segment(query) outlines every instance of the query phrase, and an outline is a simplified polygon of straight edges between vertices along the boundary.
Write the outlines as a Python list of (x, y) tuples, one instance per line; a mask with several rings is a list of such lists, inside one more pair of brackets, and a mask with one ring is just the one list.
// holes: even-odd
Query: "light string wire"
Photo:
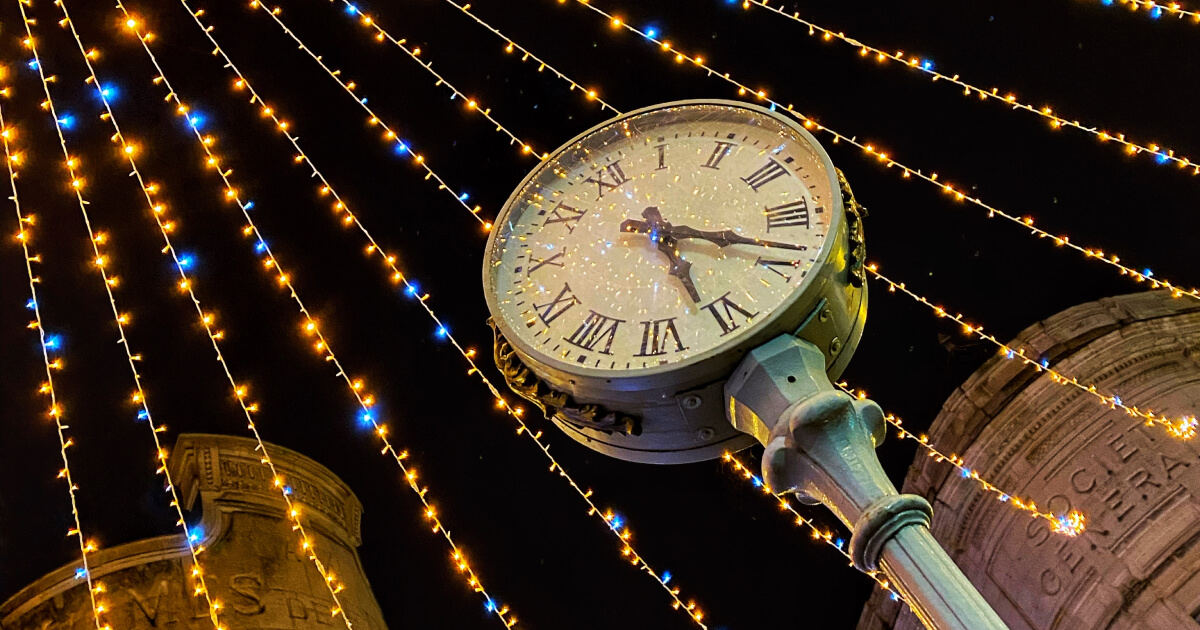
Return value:
[[(392, 281), (403, 286), (405, 293), (413, 297), (433, 322), (438, 335), (445, 338), (465, 360), (469, 367), (467, 376), (476, 375), (495, 399), (497, 408), (503, 409), (517, 424), (517, 434), (526, 436), (535, 443), (550, 463), (549, 472), (557, 472), (575, 493), (581, 497), (589, 508), (588, 514), (596, 516), (620, 542), (622, 555), (649, 575), (665, 589), (673, 600), (673, 607), (684, 611), (702, 628), (708, 628), (702, 622), (703, 614), (694, 601), (684, 602), (680, 596), (680, 589), (668, 585), (672, 578), (669, 572), (657, 573), (631, 544), (632, 533), (624, 519), (610, 510), (602, 510), (592, 498), (592, 489), (584, 490), (549, 451), (549, 446), (542, 438), (542, 431), (533, 432), (523, 421), (523, 408), (512, 406), (478, 366), (474, 359), (476, 352), (463, 346), (451, 333), (429, 304), (430, 294), (420, 292), (418, 286), (400, 271), (395, 256), (386, 253), (325, 177), (301, 148), (296, 137), (287, 132), (273, 110), (267, 114), (278, 129), (284, 132), (296, 152), (295, 162), (306, 164), (321, 184), (319, 193), (333, 196), (335, 209), (346, 213), (342, 223), (355, 225), (368, 242), (367, 254), (377, 254), (389, 271)], [(196, 12), (192, 12), (199, 26), (208, 33), (211, 41), (227, 67), (238, 76), (239, 85), (235, 81), (235, 87), (247, 89), (252, 95), (251, 103), (262, 99), (211, 36), (212, 27), (206, 27), (198, 19)], [(129, 16), (140, 39), (147, 39), (136, 28), (136, 19)], [(169, 98), (179, 99), (168, 83)], [(258, 236), (256, 229), (248, 226), (249, 233)], [(265, 243), (259, 235), (258, 242), (266, 249)], [(313, 331), (319, 330), (312, 320)]]
[[(1152, 18), (1157, 19), (1167, 13), (1172, 14), (1180, 19), (1191, 17), (1195, 23), (1200, 23), (1200, 12), (1183, 9), (1179, 3), (1173, 2), (1166, 4), (1162, 4), (1149, 0), (1115, 0), (1134, 12), (1144, 8)], [(1100, 0), (1100, 3), (1106, 6), (1111, 6), (1114, 0)]]
[[(1011, 495), (1002, 491), (985, 479), (980, 478), (977, 471), (966, 469), (957, 456), (945, 456), (926, 441), (916, 440), (929, 451), (930, 456), (940, 461), (949, 461), (961, 470), (964, 476), (975, 480), (984, 490), (995, 494), (998, 500), (1009, 503), (1018, 509), (1049, 522), (1057, 533), (1076, 535), (1083, 529), (1084, 521), (1081, 514), (1075, 513), (1060, 516), (1038, 510), (1036, 504)], [(511, 46), (505, 50), (510, 52), (517, 44), (479, 18), (469, 13), (470, 5), (460, 6), (450, 0), (445, 0), (469, 16), (478, 23), (506, 40)], [(341, 0), (352, 14), (359, 15), (363, 25), (372, 26), (386, 34), (370, 16), (359, 11), (356, 6), (345, 0)], [(899, 424), (899, 419), (893, 415), (889, 415), (887, 420), (896, 426), (901, 435), (917, 438)], [(577, 84), (558, 72), (560, 77), (572, 83), (572, 90)], [(608, 108), (620, 115), (618, 110), (609, 106)], [(349, 215), (345, 218), (347, 223), (352, 220)], [(855, 392), (847, 390), (851, 395)]]
[[(853, 560), (845, 547), (847, 542), (841, 537), (837, 537), (830, 531), (819, 528), (815, 522), (799, 513), (784, 494), (777, 494), (757, 475), (734, 454), (727, 451), (722, 455), (722, 460), (729, 464), (737, 473), (754, 487), (777, 500), (781, 510), (789, 511), (795, 518), (795, 526), (806, 527), (814, 540), (820, 540), (834, 548), (848, 561), (849, 566), (854, 567)], [(899, 592), (894, 589), (886, 575), (881, 570), (862, 571), (880, 587), (890, 593), (893, 600), (907, 602)]]
[[(764, 89), (755, 89), (731, 77), (729, 73), (720, 73), (706, 63), (702, 57), (684, 53), (669, 42), (629, 24), (620, 18), (597, 7), (588, 0), (573, 0), (587, 9), (605, 18), (613, 28), (627, 30), (654, 44), (663, 52), (673, 56), (678, 63), (690, 62), (706, 71), (709, 76), (714, 76), (736, 87), (740, 96), (751, 95), (775, 108), (785, 110), (799, 120), (809, 129), (816, 129), (830, 135), (834, 144), (845, 142), (860, 149), (889, 168), (900, 169), (902, 178), (915, 177), (938, 188), (958, 201), (965, 201), (985, 210), (988, 218), (999, 217), (1028, 229), (1037, 237), (1050, 239), (1057, 245), (1074, 250), (1088, 258), (1097, 260), (1118, 270), (1120, 274), (1132, 277), (1135, 282), (1148, 282), (1153, 289), (1167, 288), (1175, 298), (1186, 296), (1200, 300), (1200, 289), (1184, 287), (1154, 276), (1154, 272), (1148, 268), (1139, 271), (1122, 263), (1118, 256), (1105, 254), (1102, 250), (1078, 245), (1072, 242), (1067, 235), (1057, 236), (1035, 226), (1032, 216), (1018, 217), (988, 204), (978, 197), (973, 197), (951, 184), (940, 181), (937, 172), (928, 174), (899, 162), (874, 146), (843, 134), (794, 109), (792, 104), (784, 104), (769, 97)], [(562, 4), (568, 0), (558, 0)]]
[(1054, 109), (1048, 105), (1040, 107), (1021, 102), (1012, 91), (1002, 92), (997, 88), (986, 90), (961, 79), (959, 74), (949, 75), (935, 70), (932, 60), (914, 55), (905, 55), (902, 51), (890, 52), (862, 42), (839, 31), (834, 31), (800, 17), (798, 12), (789, 12), (781, 7), (769, 5), (769, 0), (743, 0), (742, 6), (747, 9), (756, 5), (806, 27), (810, 36), (820, 35), (823, 40), (829, 41), (835, 38), (858, 49), (860, 56), (873, 58), (881, 64), (891, 60), (926, 74), (934, 81), (945, 81), (962, 88), (964, 96), (975, 96), (982, 100), (992, 100), (1006, 104), (1013, 110), (1025, 111), (1047, 119), (1053, 129), (1073, 128), (1093, 136), (1103, 142), (1114, 142), (1120, 145), (1131, 155), (1147, 153), (1153, 156), (1159, 164), (1173, 163), (1181, 168), (1192, 168), (1192, 175), (1200, 175), (1200, 164), (1188, 158), (1176, 155), (1174, 150), (1155, 144), (1143, 144), (1129, 140), (1124, 132), (1110, 132), (1097, 126), (1088, 126), (1077, 120), (1064, 118), (1054, 113)]
[[(270, 458), (252, 417), (259, 406), (245, 402), (246, 389), (236, 384), (220, 350), (217, 340), (223, 337), (222, 333), (213, 330), (213, 316), (204, 312), (192, 289), (179, 255), (171, 243), (168, 234), (173, 228), (166, 225), (158, 215), (164, 209), (161, 205), (154, 203), (150, 196), (157, 188), (144, 182), (138, 170), (132, 172), (137, 177), (160, 230), (167, 244), (164, 250), (170, 254), (182, 279), (178, 286), (189, 294), (221, 364), (258, 444), (256, 448), (262, 455), (260, 461), (271, 470), (274, 485), (279, 489), (287, 506), (287, 514), (292, 523), (292, 529), (298, 532), (302, 546), (323, 577), (336, 605), (332, 615), (342, 614), (348, 629), (352, 630), (351, 624), (344, 614), (336, 593), (343, 586), (334, 584), (335, 579), (332, 573), (328, 572), (318, 558), (310, 539), (300, 520), (300, 508), (290, 497), (292, 492)], [(34, 21), (27, 17), (25, 7), (32, 0), (18, 0), (28, 37), (26, 44), (34, 51), (35, 61), (46, 97), (43, 105), (53, 116), (70, 177), (70, 184), (74, 191), (94, 246), (98, 245), (97, 236), (92, 230), (86, 207), (88, 203), (81, 193), (85, 183), (76, 170), (80, 159), (70, 156), (49, 90), (49, 83), (54, 77), (46, 77), (37, 54), (30, 26)], [(107, 263), (107, 256), (98, 255), (95, 263), (101, 270), (107, 286), (115, 284), (115, 279), (102, 270)], [(133, 147), (118, 136), (124, 147)], [(106, 113), (112, 121), (111, 111), (106, 104)]]
[[(362, 391), (363, 385), (361, 380), (349, 378), (318, 328), (314, 319), (301, 301), (287, 274), (283, 272), (247, 212), (252, 203), (241, 201), (228, 177), (232, 170), (220, 171), (216, 158), (210, 148), (214, 141), (210, 136), (201, 136), (195, 124), (188, 124), (208, 157), (208, 164), (217, 168), (226, 188), (225, 197), (238, 205), (247, 221), (246, 233), (256, 235), (258, 246), (267, 256), (267, 268), (279, 269), (279, 281), (297, 302), (305, 319), (305, 330), (318, 338), (317, 349), (324, 352), (326, 360), (333, 363), (364, 411), (361, 417), (370, 421), (385, 446), (381, 453), (390, 455), (398, 462), (408, 484), (418, 496), (425, 507), (424, 516), (434, 523), (433, 531), (440, 531), (451, 544), (458, 569), (470, 576), (469, 582), (475, 590), (482, 593), (505, 625), (511, 628), (515, 621), (509, 614), (507, 607), (495, 606), (492, 599), (482, 587), (460, 550), (456, 547), (439, 520), (435, 509), (425, 497), (427, 489), (416, 486), (417, 471), (405, 466), (402, 461), (408, 456), (407, 452), (397, 451), (386, 437), (387, 427), (375, 420), (371, 410), (375, 403), (374, 397)], [(153, 82), (162, 84), (169, 90), (166, 100), (175, 102), (179, 113), (186, 115), (188, 110), (170, 84), (147, 43), (154, 37), (149, 33), (142, 34), (137, 21), (122, 3), (117, 3), (126, 19), (126, 26), (134, 31), (159, 74)], [(347, 627), (351, 629), (351, 622), (336, 594), (345, 588), (317, 557), (309, 539), (301, 528), (304, 548), (324, 579), (336, 606), (331, 612), (333, 616), (341, 615)], [(291, 488), (282, 484), (282, 480), (264, 455), (264, 462), (271, 466), (276, 485), (281, 488), (295, 522), (295, 528), (299, 528), (298, 513), (290, 500)], [(245, 388), (239, 388), (230, 375), (230, 381), (240, 401), (245, 394)], [(191, 294), (192, 290), (181, 267), (180, 272), (184, 277), (185, 289)], [(251, 427), (265, 454), (265, 449), (252, 421)], [(202, 312), (193, 294), (198, 312)], [(206, 328), (212, 317), (201, 315), (207, 317)], [(155, 189), (153, 183), (145, 189)]]
[[(95, 542), (85, 539), (77, 503), (78, 486), (74, 482), (67, 453), (74, 441), (65, 435), (69, 426), (63, 423), (63, 407), (58, 404), (53, 378), (53, 371), (61, 369), (63, 364), (60, 358), (50, 360), (49, 351), (52, 347), (60, 347), (61, 341), (55, 342), (53, 337), (48, 339), (44, 328), (36, 286), (42, 280), (33, 272), (32, 263), (41, 261), (41, 256), (30, 253), (30, 242), (36, 220), (33, 214), (26, 215), (22, 212), (16, 186), (17, 171), (12, 166), (20, 161), (19, 155), (11, 152), (9, 139), (14, 133), (5, 124), (0, 111), (0, 141), (3, 145), (11, 192), (10, 197), (17, 215), (18, 227), (16, 239), (21, 243), (30, 290), (29, 308), (33, 311), (35, 318), (27, 327), (37, 331), (46, 378), (38, 391), (51, 399), (48, 416), (55, 421), (62, 465), (57, 477), (66, 480), (74, 527), (68, 530), (67, 536), (77, 538), (80, 552), (81, 568), (77, 569), (75, 576), (86, 580), (93, 619), (97, 630), (111, 630), (111, 626), (102, 618), (107, 606), (97, 596), (104, 591), (102, 584), (93, 582), (88, 556), (98, 548)], [(11, 90), (6, 86), (1, 92), (7, 96)]]
[[(105, 281), (105, 288), (119, 337), (119, 344), (123, 349), (136, 389), (132, 397), (133, 402), (139, 406), (138, 419), (145, 421), (153, 440), (158, 467), (155, 472), (162, 475), (166, 486), (165, 491), (171, 494), (170, 506), (175, 510), (177, 518), (176, 525), (182, 529), (192, 563), (191, 577), (197, 582), (192, 593), (194, 597), (204, 596), (208, 610), (208, 616), (215, 630), (226, 630), (220, 621), (219, 612), (223, 606), (220, 601), (213, 598), (208, 588), (199, 556), (205, 549), (199, 541), (200, 535), (192, 530), (186, 521), (175, 484), (167, 465), (168, 451), (163, 447), (159, 434), (167, 430), (166, 426), (156, 423), (149, 408), (148, 397), (142, 386), (141, 375), (136, 364), (141, 356), (132, 352), (125, 330), (130, 315), (120, 312), (113, 293), (113, 284)], [(69, 29), (90, 75), (84, 81), (96, 89), (106, 112), (100, 118), (109, 120), (115, 132), (111, 140), (123, 148), (120, 152), (128, 161), (133, 174), (141, 181), (141, 176), (135, 159), (136, 145), (127, 142), (112, 112), (106, 92), (96, 75), (92, 61), (99, 53), (86, 50), (71, 19), (67, 8), (61, 0), (55, 0), (54, 4), (62, 11), (63, 18), (58, 24)], [(102, 233), (92, 234), (90, 219), (87, 224), (97, 262), (106, 258), (99, 250), (99, 245), (106, 241), (106, 235)], [(97, 265), (105, 279), (103, 265)]]
[(461, 5), (451, 0), (444, 1), (458, 10), (484, 28), (505, 41), (506, 45), (503, 50), (508, 53), (520, 52), (522, 62), (532, 59), (538, 64), (538, 73), (548, 69), (557, 78), (568, 83), (571, 91), (578, 89), (582, 91), (587, 99), (595, 101), (600, 105), (602, 110), (607, 110), (618, 116), (623, 113), (599, 97), (596, 89), (583, 86), (494, 27), (476, 16), (470, 12), (470, 4)]
[[(542, 161), (548, 158), (548, 153), (538, 153), (531, 144), (518, 136), (508, 128), (492, 117), (490, 108), (484, 108), (477, 99), (468, 96), (452, 84), (443, 76), (432, 68), (432, 61), (422, 61), (419, 57), (421, 53), (421, 47), (408, 47), (406, 38), (397, 39), (387, 31), (371, 16), (362, 12), (353, 4), (345, 0), (341, 0), (350, 14), (358, 16), (360, 25), (375, 30), (374, 40), (381, 42), (387, 41), (393, 44), (436, 79), (435, 87), (446, 86), (452, 93), (450, 100), (462, 99), (467, 109), (480, 114), (495, 126), (495, 131), (502, 133), (509, 138), (509, 144), (519, 146), (523, 154), (532, 155)], [(281, 12), (280, 8), (268, 9), (257, 0), (252, 0), (250, 4), (251, 8), (260, 8), (271, 16), (281, 28), (299, 44), (304, 47), (292, 32), (283, 23), (278, 17)], [(594, 97), (594, 91), (588, 91)], [(338, 0), (330, 0), (331, 3)]]
[[(927, 435), (914, 434), (904, 427), (901, 418), (891, 413), (885, 413), (884, 420), (896, 428), (900, 438), (913, 440), (925, 451), (928, 457), (938, 462), (948, 462), (958, 470), (962, 478), (970, 480), (1001, 503), (1006, 503), (1034, 518), (1046, 520), (1054, 532), (1074, 538), (1086, 529), (1086, 516), (1077, 510), (1072, 510), (1065, 514), (1056, 514), (1041, 511), (1034, 501), (1025, 499), (1003, 490), (981, 476), (978, 471), (967, 466), (964, 458), (954, 453), (944, 453), (931, 444)], [(847, 382), (838, 382), (834, 385), (848, 394), (862, 400), (868, 397), (864, 390), (851, 388)]]
[(1054, 383), (1080, 390), (1110, 409), (1120, 409), (1131, 416), (1142, 418), (1148, 426), (1159, 426), (1166, 430), (1171, 436), (1185, 440), (1194, 437), (1197, 431), (1198, 421), (1194, 416), (1184, 416), (1177, 420), (1172, 420), (1149, 409), (1143, 411), (1138, 406), (1126, 404), (1120, 396), (1102, 393), (1094, 384), (1084, 384), (1074, 377), (1068, 377), (1050, 367), (1050, 362), (1047, 358), (1037, 359), (1026, 355), (1025, 348), (1012, 348), (988, 333), (984, 332), (983, 327), (968, 323), (961, 314), (953, 314), (910, 289), (903, 283), (894, 281), (880, 273), (877, 265), (872, 263), (866, 267), (868, 273), (888, 286), (889, 292), (900, 292), (929, 308), (937, 317), (950, 319), (961, 326), (964, 333), (977, 337), (998, 347), (1006, 359), (1017, 360), (1039, 372), (1046, 372)]
[[(386, 141), (392, 144), (398, 153), (409, 156), (410, 161), (421, 167), (426, 173), (424, 180), (432, 179), (437, 182), (439, 190), (445, 190), (454, 197), (457, 203), (470, 213), (486, 232), (492, 228), (492, 222), (480, 216), (482, 208), (477, 205), (473, 207), (466, 202), (467, 195), (456, 191), (428, 165), (423, 155), (415, 152), (393, 127), (388, 125), (366, 102), (367, 98), (359, 97), (355, 90), (356, 82), (343, 80), (340, 76), (341, 71), (330, 68), (318, 55), (301, 43), (289, 29), (278, 20), (276, 14), (279, 9), (266, 11), (298, 45), (299, 49), (307, 54), (357, 102), (360, 107), (369, 114), (368, 125), (379, 125), (384, 131), (383, 136)], [(263, 113), (268, 116), (274, 110), (265, 103), (261, 103)], [(189, 10), (197, 20), (204, 10), (193, 11)], [(286, 132), (287, 122), (280, 121), (281, 129)], [(256, 0), (252, 0), (251, 7), (256, 8), (260, 5)]]
[[(1041, 512), (1033, 502), (1023, 500), (1005, 493), (986, 480), (979, 477), (978, 472), (974, 471), (969, 471), (968, 477), (974, 479), (983, 489), (996, 494), (998, 500), (1008, 502), (1016, 508), (1049, 521), (1057, 532), (1072, 535), (1076, 534), (1083, 529), (1082, 515), (1076, 514), (1059, 516), (1046, 512)], [(507, 41), (511, 45), (505, 49), (509, 52), (519, 45), (496, 29), (479, 18), (469, 13), (470, 5), (461, 6), (450, 0), (445, 0), (469, 16), (478, 23)], [(354, 14), (362, 16), (361, 20), (364, 25), (379, 28), (376, 22), (367, 15), (358, 12), (357, 7), (346, 0), (341, 0)], [(944, 456), (926, 441), (917, 441), (931, 452), (929, 456), (952, 462), (961, 469), (958, 461)], [(899, 420), (895, 416), (888, 415), (889, 421), (895, 423), (902, 435), (908, 431), (899, 425)], [(559, 77), (564, 79), (571, 83), (573, 89), (578, 85), (568, 77), (558, 72)], [(620, 111), (608, 105), (608, 108), (619, 115)], [(345, 220), (348, 224), (352, 220), (349, 214)], [(326, 188), (321, 189), (324, 194), (328, 192), (326, 183)], [(594, 95), (589, 91), (589, 98)], [(522, 52), (527, 50), (521, 47)], [(847, 391), (852, 394), (855, 392)], [(338, 0), (329, 0), (333, 2)]]
[[(449, 546), (456, 569), (465, 575), (467, 584), (484, 597), (488, 609), (507, 627), (514, 627), (517, 620), (508, 607), (500, 604), (488, 592), (466, 558), (464, 551), (453, 539), (449, 530), (445, 528), (431, 499), (427, 497), (428, 488), (416, 485), (417, 471), (403, 461), (409, 457), (407, 450), (399, 450), (387, 436), (389, 428), (377, 418), (374, 408), (376, 400), (365, 389), (364, 380), (352, 378), (336, 356), (314, 317), (307, 308), (271, 250), (266, 245), (257, 227), (246, 211), (251, 204), (227, 193), (225, 197), (243, 207), (243, 215), (248, 224), (244, 233), (255, 235), (266, 258), (264, 267), (278, 271), (282, 286), (286, 287), (299, 308), (303, 321), (302, 330), (315, 340), (315, 347), (337, 371), (337, 377), (343, 380), (362, 411), (358, 414), (362, 421), (370, 424), (383, 446), (381, 453), (392, 457), (402, 472), (408, 486), (417, 496), (423, 507), (423, 516), (432, 523), (432, 532), (441, 534)], [(156, 60), (151, 56), (162, 83), (178, 107), (184, 107)], [(210, 148), (216, 142), (211, 136), (201, 137), (197, 130), (196, 135), (208, 158), (210, 165), (218, 160)], [(236, 68), (228, 57), (221, 51), (227, 67), (233, 69), (257, 100), (257, 94)], [(219, 51), (221, 50), (207, 27), (196, 18), (196, 23)], [(234, 189), (226, 174), (223, 179), (227, 191)], [(286, 132), (272, 111), (270, 115), (278, 128)], [(134, 30), (142, 40), (147, 39), (136, 28), (136, 18), (126, 18), (135, 20)], [(298, 152), (299, 148), (294, 137), (287, 134)], [(190, 7), (181, 0), (181, 4), (192, 14)]]
[[(1007, 502), (1021, 510), (1030, 512), (1030, 506), (1034, 516), (1044, 518), (1051, 522), (1057, 531), (1061, 529), (1061, 533), (1067, 533), (1074, 529), (1083, 527), (1083, 521), (1079, 521), (1073, 515), (1058, 516), (1038, 510), (1033, 502), (1023, 500), (1003, 492), (985, 479), (979, 478), (977, 471), (970, 471), (969, 477), (975, 480), (986, 490), (996, 494), (997, 499)], [(943, 455), (925, 439), (917, 441), (930, 452), (930, 456), (936, 459), (950, 461), (956, 465), (961, 464), (961, 458), (955, 461), (953, 454), (949, 456)], [(894, 423), (903, 436), (908, 431), (899, 425), (899, 418), (889, 414), (888, 419)], [(485, 22), (471, 15), (477, 22), (494, 32), (498, 32)], [(856, 393), (843, 387), (850, 394)], [(452, 0), (445, 0), (452, 4)], [(469, 4), (464, 8), (470, 8)]]

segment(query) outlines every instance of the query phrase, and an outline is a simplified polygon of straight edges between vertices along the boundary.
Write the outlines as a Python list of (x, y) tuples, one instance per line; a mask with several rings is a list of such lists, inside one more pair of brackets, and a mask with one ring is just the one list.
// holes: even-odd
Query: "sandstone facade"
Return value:
[[(1121, 411), (1107, 409), (1085, 393), (1053, 383), (1049, 376), (998, 355), (986, 363), (951, 396), (928, 432), (934, 445), (958, 453), (985, 478), (1056, 513), (1078, 508), (1088, 516), (1088, 531), (1074, 539), (1052, 534), (1044, 522), (1027, 517), (983, 493), (950, 466), (919, 454), (906, 479), (903, 491), (924, 495), (934, 506), (933, 534), (1013, 630), (1139, 630), (1200, 629), (1195, 619), (1200, 609), (1200, 437), (1184, 442)], [(1200, 414), (1200, 302), (1151, 291), (1079, 305), (1024, 330), (1011, 346), (1050, 360), (1057, 371), (1121, 397), (1123, 402), (1173, 417)], [(877, 591), (865, 607), (858, 630), (915, 630), (922, 627), (912, 614)]]
[[(198, 529), (207, 550), (200, 556), (210, 591), (224, 604), (222, 619), (226, 627), (237, 629), (344, 629), (343, 621), (332, 616), (333, 601), (316, 569), (303, 553), (284, 511), (284, 503), (256, 452), (254, 440), (226, 436), (186, 434), (179, 437), (169, 463), (185, 508), (203, 510)], [(94, 580), (104, 584), (111, 607), (108, 622), (121, 629), (213, 630), (203, 597), (194, 597), (190, 556), (182, 534), (154, 538), (105, 549), (90, 557)], [(273, 461), (288, 480), (322, 560), (347, 587), (339, 596), (356, 630), (387, 630), (362, 568), (356, 550), (360, 543), (361, 504), (349, 489), (327, 469), (304, 456), (282, 447), (267, 445)], [(75, 578), (74, 564), (49, 573), (0, 605), (0, 626), (3, 630), (94, 629), (86, 582)]]

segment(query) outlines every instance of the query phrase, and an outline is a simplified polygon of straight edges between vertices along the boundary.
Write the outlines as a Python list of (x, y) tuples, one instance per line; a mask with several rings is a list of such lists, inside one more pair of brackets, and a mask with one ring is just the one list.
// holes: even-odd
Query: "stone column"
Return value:
[[(345, 626), (329, 613), (334, 604), (318, 572), (301, 550), (284, 512), (284, 505), (251, 439), (216, 435), (186, 434), (180, 436), (168, 462), (185, 508), (202, 514), (196, 530), (207, 550), (200, 556), (210, 590), (225, 606), (221, 620), (232, 629), (266, 628), (329, 629)], [(91, 557), (94, 579), (104, 584), (112, 607), (108, 619), (117, 629), (166, 628), (173, 630), (212, 630), (204, 599), (192, 596), (191, 559), (181, 533), (139, 541), (102, 550)], [(270, 455), (293, 489), (295, 500), (302, 505), (307, 527), (324, 562), (347, 587), (339, 596), (356, 630), (387, 630), (359, 560), (361, 504), (345, 484), (319, 463), (289, 449), (268, 445)], [(0, 605), (0, 626), (3, 630), (90, 629), (93, 625), (85, 582), (75, 579), (73, 564), (47, 574)]]
[[(1007, 490), (1033, 500), (1043, 509), (1058, 512), (1079, 508), (1088, 518), (1088, 530), (1076, 539), (1052, 534), (1044, 521), (1032, 519), (984, 494), (948, 464), (935, 462), (919, 452), (903, 490), (924, 496), (934, 505), (933, 534), (1012, 630), (1123, 630), (1200, 629), (1195, 619), (1200, 610), (1200, 437), (1182, 442), (1122, 411), (1108, 409), (1080, 391), (1052, 383), (1049, 376), (996, 355), (951, 395), (929, 431), (933, 444), (964, 456), (968, 466)], [(1026, 329), (1010, 345), (1049, 360), (1058, 371), (1121, 397), (1125, 403), (1174, 417), (1200, 414), (1200, 300), (1172, 298), (1163, 291), (1114, 297), (1074, 307)], [(870, 599), (859, 622), (859, 630), (919, 630), (913, 615), (877, 592)]]

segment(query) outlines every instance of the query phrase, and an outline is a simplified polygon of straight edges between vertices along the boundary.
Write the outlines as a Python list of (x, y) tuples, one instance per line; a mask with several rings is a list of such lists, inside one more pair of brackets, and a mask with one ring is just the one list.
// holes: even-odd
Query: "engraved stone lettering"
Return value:
[(1049, 538), (1050, 533), (1043, 523), (1038, 523), (1031, 520), (1026, 527), (1026, 534), (1028, 538), (1037, 542), (1033, 542), (1034, 548), (1039, 547), (1046, 542)]
[(1133, 455), (1139, 451), (1138, 447), (1134, 447), (1125, 442), (1125, 436), (1121, 435), (1116, 435), (1106, 442), (1115, 454), (1120, 458), (1122, 462), (1127, 462)]
[(1124, 518), (1134, 507), (1132, 504), (1126, 505), (1123, 501), (1121, 495), (1121, 490), (1117, 489), (1112, 489), (1103, 499), (1104, 503), (1115, 517), (1118, 522), (1121, 522)]
[(157, 627), (157, 619), (162, 597), (168, 590), (166, 579), (156, 583), (148, 595), (143, 596), (135, 588), (129, 588), (128, 590), (134, 602), (136, 609), (140, 611), (147, 621), (149, 621), (151, 626)]
[(1161, 488), (1162, 484), (1153, 481), (1151, 474), (1144, 469), (1136, 469), (1133, 473), (1126, 477), (1126, 481), (1135, 489), (1141, 489), (1145, 486), (1150, 486), (1156, 488)]
[(1094, 476), (1084, 468), (1080, 467), (1071, 473), (1069, 480), (1073, 490), (1080, 494), (1086, 494), (1095, 489), (1097, 483)]
[(303, 602), (295, 598), (288, 598), (287, 601), (289, 616), (294, 619), (307, 619), (307, 609)]
[(1083, 560), (1083, 555), (1072, 549), (1074, 542), (1070, 539), (1064, 539), (1059, 546), (1056, 554), (1062, 565), (1066, 567), (1073, 576)]
[(1046, 569), (1041, 573), (1040, 583), (1043, 593), (1049, 596), (1056, 595), (1061, 589), (1062, 585), (1061, 581), (1053, 569)]
[(1181, 467), (1186, 468), (1190, 466), (1190, 464), (1184, 461), (1174, 459), (1160, 453), (1159, 455), (1162, 465), (1166, 472), (1166, 477), (1169, 481), (1174, 479), (1173, 475), (1176, 469)]
[(261, 593), (263, 585), (260, 577), (254, 574), (242, 574), (231, 576), (229, 584), (231, 589), (238, 597), (233, 598), (231, 605), (233, 610), (243, 615), (254, 615), (261, 614), (265, 609)]

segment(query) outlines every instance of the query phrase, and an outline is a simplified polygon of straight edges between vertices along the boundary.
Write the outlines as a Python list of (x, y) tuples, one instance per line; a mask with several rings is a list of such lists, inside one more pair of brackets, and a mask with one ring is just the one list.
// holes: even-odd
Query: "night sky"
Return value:
[[(445, 521), (491, 592), (514, 609), (524, 628), (693, 628), (653, 581), (624, 562), (612, 537), (514, 428), (415, 304), (395, 290), (357, 232), (343, 229), (284, 139), (233, 86), (207, 41), (175, 0), (128, 0), (157, 36), (153, 46), (177, 90), (201, 114), (264, 232), (346, 367), (371, 385), (398, 445), (409, 450)], [(1044, 119), (971, 98), (895, 63), (881, 66), (845, 44), (822, 41), (781, 17), (717, 0), (594, 0), (634, 25), (657, 28), (671, 42), (830, 125), (976, 193), (986, 201), (1187, 286), (1200, 284), (1193, 258), (1200, 219), (1193, 202), (1200, 178), (1073, 131), (1054, 131)], [(121, 29), (113, 3), (68, 1), (84, 43), (102, 50), (96, 72), (114, 86), (117, 120), (144, 148), (139, 162), (173, 208), (179, 248), (193, 256), (197, 294), (227, 333), (223, 349), (237, 378), (252, 385), (264, 439), (311, 456), (344, 479), (364, 503), (362, 560), (387, 620), (395, 628), (495, 628), (479, 597), (465, 586), (391, 463), (357, 422), (355, 402), (300, 331), (298, 311), (241, 235), (242, 222), (183, 123), (167, 104), (141, 47)], [(1084, 0), (884, 1), (797, 3), (802, 16), (872, 44), (929, 58), (943, 71), (1016, 93), (1033, 104), (1195, 156), (1200, 152), (1194, 105), (1200, 93), (1199, 25)], [(569, 472), (630, 523), (637, 549), (702, 608), (712, 628), (853, 627), (872, 584), (831, 549), (815, 543), (722, 462), (666, 467), (611, 461), (571, 441), (542, 419), (532, 418)], [(107, 547), (176, 530), (153, 466), (150, 440), (129, 399), (132, 385), (75, 200), (70, 195), (36, 73), (28, 68), (15, 0), (0, 6), (0, 49), (14, 93), (3, 109), (27, 158), (19, 183), (23, 207), (35, 213), (45, 328), (61, 336), (66, 367), (55, 380), (77, 446), (71, 450), (85, 529)], [(244, 3), (201, 3), (220, 43), (273, 107), (285, 113), (306, 152), (423, 290), (456, 337), (486, 355), (491, 343), (479, 276), (485, 235), (464, 211), (386, 143), (357, 106), (266, 17)], [(851, 147), (819, 136), (868, 209), (867, 252), (886, 274), (1005, 338), (1070, 305), (1139, 289), (1131, 280), (893, 171)], [(133, 318), (129, 331), (155, 417), (168, 426), (168, 444), (182, 431), (249, 435), (192, 308), (179, 293), (159, 236), (115, 148), (77, 51), (50, 0), (36, 0), (31, 10), (58, 107), (76, 118), (67, 140), (82, 159), (93, 222), (109, 233), (110, 268), (124, 280), (116, 297)], [(379, 44), (337, 4), (316, 0), (281, 0), (282, 17), (446, 178), (492, 216), (536, 161), (521, 153), (396, 48)], [(26, 328), (28, 293), (12, 207), (4, 204), (0, 266), (0, 600), (75, 556), (54, 431), (37, 388), (43, 377), (36, 336)], [(548, 151), (608, 117), (583, 95), (503, 50), (504, 43), (440, 0), (359, 4), (517, 134)], [(737, 98), (735, 90), (575, 5), (545, 0), (481, 0), (471, 10), (625, 111), (677, 98)], [(871, 283), (871, 316), (846, 378), (917, 429), (928, 426), (951, 390), (993, 353), (918, 305)], [(915, 447), (889, 439), (878, 451), (894, 481), (901, 481)]]

